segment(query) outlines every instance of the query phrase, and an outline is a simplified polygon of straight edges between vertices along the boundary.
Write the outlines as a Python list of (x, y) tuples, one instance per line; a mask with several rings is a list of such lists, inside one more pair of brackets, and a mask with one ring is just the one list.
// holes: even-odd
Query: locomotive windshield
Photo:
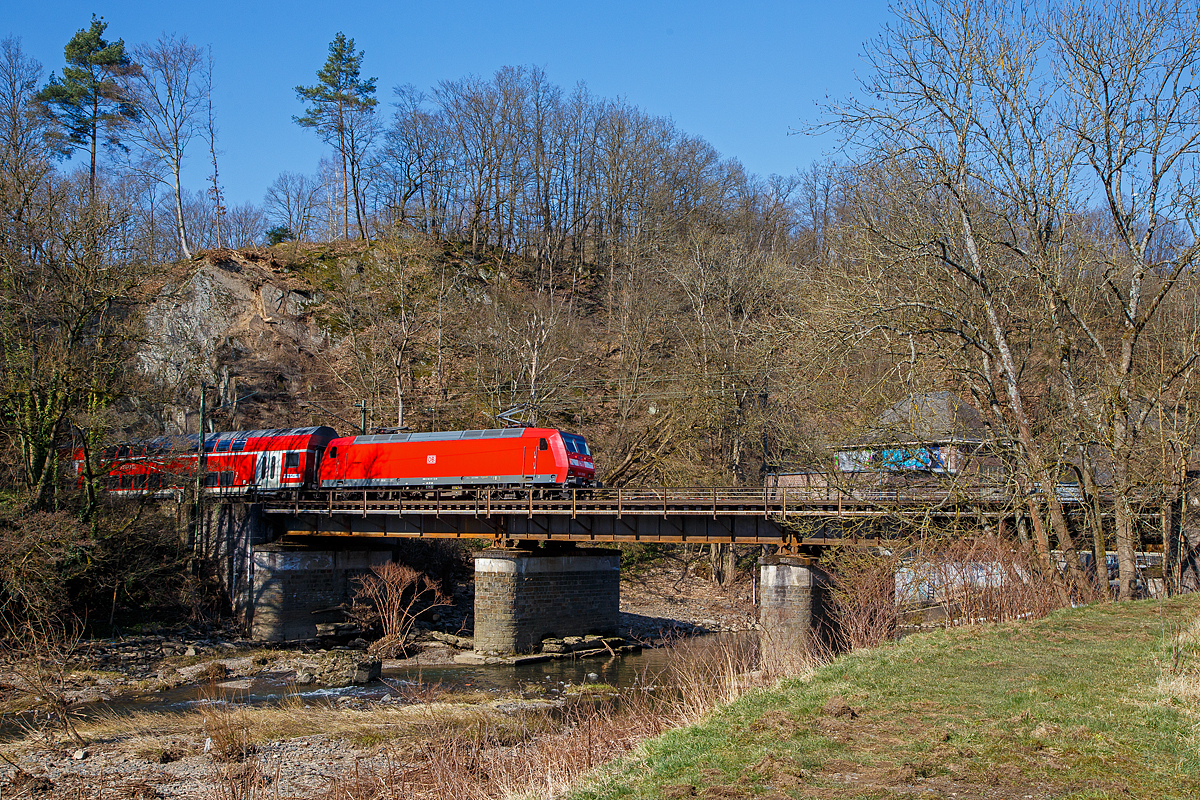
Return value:
[(564, 433), (562, 435), (567, 451), (587, 455), (591, 455), (585, 440), (580, 436)]

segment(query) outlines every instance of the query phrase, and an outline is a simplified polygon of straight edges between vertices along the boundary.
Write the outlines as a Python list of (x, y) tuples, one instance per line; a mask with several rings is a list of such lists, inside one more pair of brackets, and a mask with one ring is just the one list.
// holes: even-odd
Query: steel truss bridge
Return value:
[(874, 541), (907, 524), (1003, 524), (1014, 515), (1013, 498), (997, 486), (894, 490), (787, 487), (754, 488), (736, 487), (580, 489), (562, 490), (524, 489), (432, 490), (421, 492), (368, 489), (311, 490), (263, 499), (263, 511), (279, 537), (450, 537), (491, 538), (498, 544), (524, 540), (575, 542), (706, 542), (781, 545), (788, 548)]

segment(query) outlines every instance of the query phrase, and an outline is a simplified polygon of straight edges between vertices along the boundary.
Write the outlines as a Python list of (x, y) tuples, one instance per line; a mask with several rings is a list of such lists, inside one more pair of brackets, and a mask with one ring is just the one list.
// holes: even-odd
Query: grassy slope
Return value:
[[(1039, 621), (950, 630), (909, 637), (901, 642), (840, 658), (805, 681), (793, 680), (743, 698), (700, 725), (672, 732), (648, 743), (638, 757), (613, 770), (578, 798), (741, 797), (898, 797), (1015, 798), (1075, 797), (1200, 798), (1200, 758), (1197, 753), (1196, 705), (1164, 695), (1157, 686), (1171, 662), (1173, 636), (1196, 621), (1200, 597), (1189, 596), (1168, 601), (1102, 605), (1065, 611)], [(832, 713), (842, 697), (859, 716)], [(1200, 662), (1181, 665), (1200, 671)]]

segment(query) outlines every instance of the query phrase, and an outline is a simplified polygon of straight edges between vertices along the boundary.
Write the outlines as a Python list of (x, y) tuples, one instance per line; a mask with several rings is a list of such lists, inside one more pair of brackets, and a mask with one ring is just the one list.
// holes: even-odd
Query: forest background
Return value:
[[(699, 137), (625, 102), (553, 85), (539, 67), (514, 66), (421, 89), (401, 86), (385, 104), (352, 39), (338, 33), (320, 70), (294, 88), (306, 110), (294, 120), (330, 147), (318, 174), (281, 173), (260, 204), (228, 205), (223, 199), (208, 53), (180, 35), (128, 46), (96, 18), (66, 43), (63, 66), (49, 74), (11, 37), (0, 44), (0, 429), (0, 477), (7, 499), (0, 549), (3, 612), (12, 620), (49, 619), (65, 610), (93, 619), (156, 603), (203, 605), (198, 569), (179, 569), (187, 554), (144, 513), (105, 504), (96, 475), (70, 480), (63, 448), (85, 446), (93, 456), (114, 442), (182, 431), (204, 384), (222, 386), (217, 428), (334, 422), (346, 432), (366, 409), (369, 424), (430, 429), (493, 426), (498, 412), (519, 407), (523, 420), (585, 433), (608, 485), (760, 485), (769, 472), (812, 469), (834, 477), (830, 449), (864, 431), (880, 410), (909, 395), (947, 390), (973, 405), (988, 423), (988, 448), (1004, 460), (1009, 494), (1033, 522), (1035, 543), (1048, 571), (1051, 548), (1118, 551), (1120, 597), (1133, 596), (1146, 509), (1152, 510), (1176, 563), (1194, 462), (1198, 334), (1196, 211), (1200, 130), (1200, 10), (1184, 2), (1014, 4), (970, 1), (902, 5), (869, 49), (859, 92), (828, 104), (818, 125), (844, 141), (843, 157), (784, 176), (754, 176)], [(212, 356), (163, 371), (147, 367), (146, 310), (203, 263), (258, 263), (301, 286), (326, 343), (272, 376), (237, 374), (249, 342), (229, 341)], [(203, 192), (182, 186), (184, 156), (212, 163)], [(1039, 486), (1078, 485), (1083, 516), (1066, 514), (1058, 494)], [(1062, 581), (1062, 600), (1095, 595), (1074, 568)]]

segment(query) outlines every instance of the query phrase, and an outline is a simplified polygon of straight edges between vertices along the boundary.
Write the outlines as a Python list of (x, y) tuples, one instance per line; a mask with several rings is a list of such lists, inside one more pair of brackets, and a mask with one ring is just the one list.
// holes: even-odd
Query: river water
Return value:
[[(217, 703), (268, 705), (297, 700), (311, 704), (326, 703), (422, 700), (448, 693), (475, 692), (550, 698), (565, 694), (570, 687), (585, 684), (603, 684), (619, 688), (626, 688), (654, 682), (676, 657), (670, 648), (656, 648), (617, 657), (610, 656), (581, 659), (558, 659), (518, 665), (454, 665), (416, 666), (383, 670), (382, 679), (362, 686), (330, 687), (301, 687), (284, 679), (284, 674), (266, 674), (250, 679), (229, 681), (224, 683), (196, 683), (138, 697), (99, 702), (77, 710), (84, 717), (100, 714), (163, 713), (183, 711)], [(716, 636), (705, 638), (715, 642)]]

